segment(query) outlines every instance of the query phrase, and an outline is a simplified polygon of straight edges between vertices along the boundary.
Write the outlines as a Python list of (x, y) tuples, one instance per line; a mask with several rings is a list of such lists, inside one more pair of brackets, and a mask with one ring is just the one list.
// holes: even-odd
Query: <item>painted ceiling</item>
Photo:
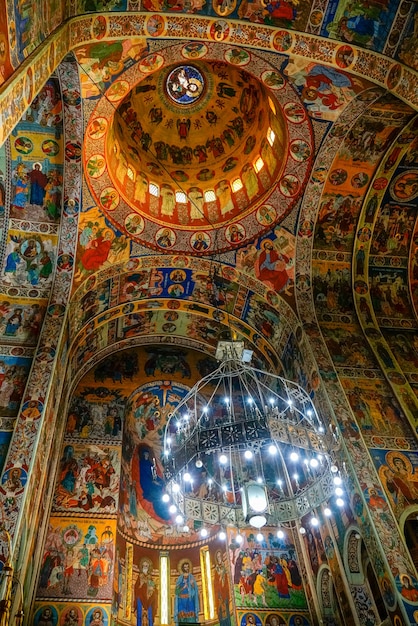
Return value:
[[(16, 420), (34, 401), (40, 414), (58, 387), (51, 384), (52, 367), (57, 367), (66, 394), (77, 382), (87, 385), (100, 360), (135, 346), (165, 344), (213, 355), (217, 341), (231, 331), (253, 348), (256, 361), (284, 372), (315, 394), (326, 380), (354, 449), (359, 436), (373, 450), (413, 449), (418, 411), (418, 343), (416, 339), (418, 300), (418, 164), (416, 2), (273, 2), (178, 3), (92, 2), (44, 3), (34, 12), (30, 3), (0, 5), (0, 142), (1, 271), (0, 280), (0, 407), (4, 459)], [(377, 436), (373, 426), (382, 407), (392, 427), (382, 424)], [(5, 465), (20, 463), (13, 443)], [(35, 443), (36, 432), (28, 434), (28, 458)], [(362, 425), (352, 428), (351, 410)], [(36, 375), (26, 384), (33, 361)], [(341, 385), (350, 410), (343, 408)]]

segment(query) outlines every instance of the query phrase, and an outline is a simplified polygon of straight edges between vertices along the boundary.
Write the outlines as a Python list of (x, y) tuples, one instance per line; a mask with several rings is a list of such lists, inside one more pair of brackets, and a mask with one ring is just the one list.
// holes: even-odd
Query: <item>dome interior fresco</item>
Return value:
[[(244, 215), (252, 204), (258, 204), (270, 189), (283, 168), (283, 160), (287, 153), (287, 136), (284, 117), (277, 104), (267, 94), (263, 84), (251, 77), (243, 68), (239, 70), (225, 63), (214, 62), (200, 65), (177, 65), (155, 73), (147, 80), (141, 81), (117, 107), (112, 128), (108, 134), (106, 150), (108, 162), (113, 170), (111, 177), (116, 186), (124, 187), (126, 196), (138, 211), (148, 204), (139, 194), (143, 184), (140, 175), (163, 196), (165, 189), (174, 194), (174, 206), (161, 207), (155, 217), (161, 221), (168, 217), (180, 226), (189, 227), (192, 223), (195, 229), (201, 226), (214, 228), (238, 215)], [(222, 210), (212, 216), (208, 205), (213, 204), (222, 192), (222, 184), (231, 187), (233, 180), (251, 178), (251, 184), (242, 183), (245, 193), (243, 198), (234, 197), (229, 204), (219, 200)], [(185, 207), (176, 199), (176, 190), (183, 193)], [(276, 141), (268, 148), (266, 144), (273, 130)], [(190, 88), (196, 86), (197, 100)], [(118, 172), (126, 162), (126, 172)], [(261, 161), (261, 153), (266, 153), (265, 160)], [(251, 173), (245, 171), (249, 164)], [(283, 155), (281, 160), (275, 154)]]
[[(417, 46), (418, 2), (403, 0), (295, 0), (162, 3), (158, 0), (77, 0), (28, 2), (0, 3), (0, 327), (0, 520), (10, 535), (14, 570), (24, 589), (25, 626), (182, 626), (186, 623), (229, 626), (336, 626), (418, 623), (418, 567), (411, 539), (418, 509), (418, 67)], [(307, 514), (299, 520), (306, 532), (265, 527), (262, 541), (251, 528), (242, 528), (242, 549), (233, 526), (221, 542), (216, 523), (203, 539), (199, 514), (189, 510), (181, 525), (161, 502), (167, 476), (164, 464), (164, 427), (175, 405), (215, 364), (217, 342), (233, 337), (252, 351), (252, 365), (287, 376), (306, 391), (338, 446), (336, 457), (346, 484), (342, 509), (330, 499), (331, 517), (320, 507), (316, 528)], [(180, 620), (176, 587), (187, 568), (194, 578), (199, 597), (185, 623)], [(200, 475), (190, 490), (210, 510), (206, 481)], [(213, 583), (215, 613), (209, 619), (206, 577)], [(361, 570), (366, 550), (375, 583)], [(9, 550), (0, 534), (0, 571)], [(222, 493), (211, 494), (218, 505), (224, 504)]]
[[(285, 77), (262, 59), (244, 52), (236, 57), (237, 49), (201, 44), (169, 46), (142, 58), (136, 66), (128, 67), (110, 87), (105, 97), (100, 99), (90, 119), (84, 146), (84, 157), (88, 183), (93, 196), (109, 218), (131, 238), (152, 248), (209, 254), (251, 240), (282, 220), (299, 198), (310, 167), (313, 144), (311, 124), (299, 102), (298, 95)], [(166, 229), (167, 220), (172, 228)]]

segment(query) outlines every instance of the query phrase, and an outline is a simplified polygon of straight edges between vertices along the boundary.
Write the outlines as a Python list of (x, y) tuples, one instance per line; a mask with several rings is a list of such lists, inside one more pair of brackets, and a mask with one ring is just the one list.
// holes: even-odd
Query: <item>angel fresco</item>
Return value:
[[(407, 507), (418, 504), (418, 472), (416, 471), (417, 455), (410, 453), (405, 453), (398, 451), (388, 451), (385, 456), (384, 461), (379, 468), (379, 475), (391, 503), (398, 518)], [(380, 461), (380, 454), (375, 450), (374, 457)]]
[(178, 133), (180, 140), (186, 140), (188, 136), (190, 130), (191, 124), (190, 118), (183, 117), (183, 118), (177, 120), (176, 124)]

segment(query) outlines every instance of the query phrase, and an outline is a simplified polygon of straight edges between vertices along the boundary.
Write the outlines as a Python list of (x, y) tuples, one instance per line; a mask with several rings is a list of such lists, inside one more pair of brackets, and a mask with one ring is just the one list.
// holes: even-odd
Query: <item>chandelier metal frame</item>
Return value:
[[(178, 405), (167, 421), (164, 437), (164, 461), (167, 493), (185, 520), (205, 524), (243, 528), (253, 525), (284, 526), (293, 524), (334, 496), (336, 487), (341, 481), (335, 459), (339, 443), (331, 428), (325, 429), (311, 398), (301, 386), (281, 376), (263, 371), (250, 365), (252, 351), (245, 350), (243, 342), (225, 341), (219, 343), (216, 356), (220, 362), (218, 368), (198, 381)], [(265, 521), (256, 525), (243, 510), (244, 490), (250, 485), (260, 484), (266, 491)], [(191, 486), (196, 468), (208, 474), (209, 491), (203, 499), (195, 494)], [(207, 468), (217, 466), (216, 460), (228, 467), (229, 485), (222, 484), (218, 470), (210, 472)], [(280, 479), (273, 484), (263, 471), (267, 467), (270, 471), (272, 462), (280, 469)], [(296, 456), (298, 473), (292, 474), (291, 468), (296, 468)], [(252, 465), (242, 460), (251, 459)]]

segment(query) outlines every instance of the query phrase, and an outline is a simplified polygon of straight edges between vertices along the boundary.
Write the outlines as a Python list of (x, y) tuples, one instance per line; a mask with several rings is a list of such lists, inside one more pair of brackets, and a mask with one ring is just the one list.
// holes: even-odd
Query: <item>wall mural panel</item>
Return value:
[(382, 52), (399, 5), (395, 0), (387, 0), (383, 2), (372, 3), (367, 7), (358, 7), (347, 0), (339, 0), (339, 2), (329, 2), (325, 18), (321, 28), (322, 35), (356, 44)]
[[(67, 512), (71, 511), (75, 513), (84, 512), (110, 514), (116, 513), (118, 504), (120, 469), (120, 448), (99, 445), (91, 443), (83, 444), (65, 444), (60, 462), (53, 504), (53, 511), (58, 512)], [(111, 415), (107, 426), (109, 430), (114, 424), (113, 416)], [(78, 434), (83, 437), (84, 426)]]
[(291, 538), (285, 535), (283, 539), (277, 538), (276, 529), (267, 529), (263, 529), (264, 539), (262, 543), (258, 542), (254, 534), (249, 531), (241, 531), (244, 541), (239, 545), (234, 538), (237, 533), (231, 530), (228, 533), (229, 553), (236, 609), (257, 610), (258, 619), (269, 609), (278, 608), (307, 609), (307, 604), (297, 561), (297, 553)]
[[(309, 115), (315, 119), (333, 122), (337, 120), (342, 111), (357, 94), (373, 85), (362, 79), (355, 78), (335, 68), (323, 66), (313, 62), (297, 58), (289, 60), (284, 68), (284, 72), (298, 90)], [(358, 183), (363, 182), (358, 179)]]
[[(133, 541), (147, 541), (152, 544), (161, 541), (161, 535), (179, 542), (190, 539), (180, 526), (168, 525), (171, 518), (167, 504), (162, 501), (164, 469), (161, 462), (162, 454), (162, 438), (168, 415), (187, 392), (189, 387), (179, 383), (161, 380), (146, 384), (132, 397), (130, 410), (126, 417), (124, 436), (125, 443), (122, 464), (120, 512), (118, 527)], [(154, 358), (161, 361), (161, 367), (171, 369), (173, 373), (182, 369), (182, 359), (178, 360), (163, 350), (160, 354), (154, 352)]]
[[(75, 49), (76, 58), (81, 67), (81, 73), (80, 78), (83, 98), (95, 99), (100, 97), (117, 77), (133, 64), (138, 61), (147, 49), (145, 38), (130, 38), (103, 42), (97, 41)], [(104, 131), (106, 126), (106, 120), (100, 120), (92, 131), (91, 138), (96, 139), (101, 131), (101, 122)]]
[[(10, 219), (2, 250), (3, 270), (0, 280), (0, 363), (0, 415), (7, 417), (16, 417), (24, 390), (34, 348), (37, 344), (45, 315), (55, 268), (62, 195), (63, 145), (62, 103), (60, 86), (56, 77), (51, 77), (34, 100), (13, 132), (8, 145), (4, 145), (0, 151), (0, 223), (4, 216)], [(45, 359), (51, 361), (54, 355), (46, 350)], [(24, 10), (31, 11), (29, 6)]]
[(130, 246), (126, 237), (113, 229), (107, 221), (98, 207), (92, 207), (92, 208), (84, 210), (80, 217), (78, 225), (79, 229), (79, 243), (76, 262), (76, 271), (74, 275), (74, 288), (82, 280), (86, 279), (89, 275), (104, 267), (112, 265), (128, 259), (129, 251)]
[(397, 438), (398, 446), (409, 445), (403, 437), (411, 438), (411, 430), (405, 419), (401, 408), (384, 381), (357, 379), (344, 379), (344, 387), (358, 425), (364, 435), (373, 435), (371, 442), (378, 443), (379, 439), (388, 437)]
[[(7, 355), (0, 358), (0, 416), (16, 416), (20, 405), (26, 383), (27, 376), (31, 365), (31, 358)], [(11, 350), (17, 352), (17, 348)]]
[(66, 600), (70, 598), (85, 602), (100, 601), (110, 601), (112, 597), (112, 589), (114, 554), (115, 547), (114, 540), (116, 525), (115, 520), (100, 520), (95, 516), (94, 520), (74, 517), (70, 519), (51, 517), (49, 530), (45, 545), (37, 594), (38, 598), (46, 598)]

